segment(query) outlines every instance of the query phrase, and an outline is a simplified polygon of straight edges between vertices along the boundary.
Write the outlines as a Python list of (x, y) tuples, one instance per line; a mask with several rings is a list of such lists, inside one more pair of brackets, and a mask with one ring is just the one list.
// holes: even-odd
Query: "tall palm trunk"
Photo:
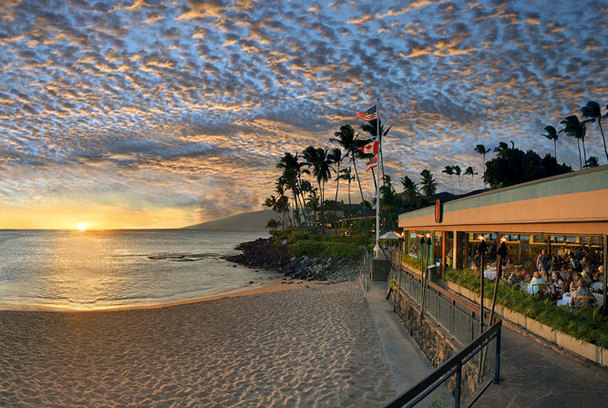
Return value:
[(580, 139), (577, 138), (577, 144), (579, 156), (580, 171), (581, 170), (583, 169), (582, 162), (581, 154), (580, 143)]
[(364, 199), (364, 197), (362, 191), (360, 180), (357, 169), (355, 157), (353, 152), (351, 152), (351, 157), (353, 162), (353, 166), (355, 170), (356, 177), (358, 184), (360, 192), (361, 198), (361, 205), (363, 205)]
[(337, 215), (337, 205), (339, 186), (339, 179), (340, 181), (339, 175), (340, 167), (340, 163), (338, 160), (337, 164), (336, 179), (336, 186), (335, 203), (335, 207), (334, 214), (337, 221), (338, 216)]
[(608, 161), (608, 152), (605, 137), (603, 129), (601, 122), (601, 116), (598, 116), (597, 120), (600, 130), (602, 138), (603, 144), (604, 149), (607, 161)]
[(584, 138), (581, 139), (581, 140), (583, 148), (583, 161), (585, 164), (587, 160), (586, 157), (586, 152)]
[(299, 207), (297, 198), (296, 189), (292, 189), (293, 196), (295, 205), (295, 213), (294, 218), (296, 226), (301, 226), (301, 222), (300, 218)]
[(554, 156), (557, 162), (556, 146), (556, 141), (554, 138), (553, 142), (554, 140)]
[(348, 182), (348, 197), (349, 207), (351, 204), (351, 192), (350, 187), (351, 183), (351, 179), (349, 177)]

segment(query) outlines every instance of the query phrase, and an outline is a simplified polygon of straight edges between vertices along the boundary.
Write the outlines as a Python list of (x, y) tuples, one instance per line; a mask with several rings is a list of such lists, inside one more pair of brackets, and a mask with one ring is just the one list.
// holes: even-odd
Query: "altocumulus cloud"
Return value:
[[(443, 184), (448, 178), (440, 172), (448, 159), (463, 167), (481, 164), (472, 147), (480, 142), (493, 147), (500, 141), (513, 141), (519, 147), (548, 153), (553, 147), (540, 136), (546, 124), (558, 126), (559, 120), (592, 99), (608, 104), (608, 54), (604, 39), (608, 36), (608, 5), (601, 1), (477, 1), (419, 1), (406, 4), (396, 1), (319, 1), (311, 2), (127, 0), (94, 2), (9, 0), (0, 4), (0, 195), (3, 205), (36, 206), (85, 198), (135, 211), (139, 207), (177, 210), (166, 226), (178, 226), (240, 211), (257, 210), (271, 192), (277, 173), (274, 164), (287, 151), (302, 151), (307, 145), (326, 146), (334, 131), (347, 122), (357, 127), (353, 112), (368, 107), (380, 96), (383, 118), (393, 127), (387, 141), (387, 167), (394, 177), (417, 177), (422, 168), (431, 169)], [(558, 147), (559, 158), (576, 167), (576, 145), (562, 137)], [(595, 125), (589, 126), (587, 151), (601, 158), (601, 143)]]

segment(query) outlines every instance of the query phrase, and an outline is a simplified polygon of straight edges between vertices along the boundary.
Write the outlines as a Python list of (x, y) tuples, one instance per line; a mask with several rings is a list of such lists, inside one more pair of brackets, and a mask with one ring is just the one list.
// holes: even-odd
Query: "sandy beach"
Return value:
[(290, 290), (277, 290), (160, 308), (95, 312), (0, 312), (0, 407), (351, 407), (377, 406), (395, 395), (394, 385), (368, 307), (358, 284), (351, 281), (337, 284)]

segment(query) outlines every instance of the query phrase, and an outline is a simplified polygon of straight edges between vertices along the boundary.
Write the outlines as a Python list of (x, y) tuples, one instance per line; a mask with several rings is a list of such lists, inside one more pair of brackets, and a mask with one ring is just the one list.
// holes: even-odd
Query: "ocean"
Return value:
[(268, 236), (267, 232), (226, 232), (186, 230), (56, 231), (24, 231), (0, 230), (0, 309), (21, 310), (39, 309), (58, 310), (101, 310), (110, 308), (155, 305), (206, 297), (261, 284), (273, 274), (266, 271), (258, 271), (222, 260), (220, 256), (239, 253), (233, 249), (238, 243)]

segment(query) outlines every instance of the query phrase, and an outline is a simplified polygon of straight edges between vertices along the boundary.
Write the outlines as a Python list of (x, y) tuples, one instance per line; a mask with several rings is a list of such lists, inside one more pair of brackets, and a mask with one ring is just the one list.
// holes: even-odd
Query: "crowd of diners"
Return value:
[(502, 274), (501, 278), (509, 285), (517, 285), (530, 295), (541, 295), (550, 297), (560, 306), (566, 305), (574, 308), (598, 306), (602, 299), (604, 276), (604, 271), (601, 254), (586, 244), (578, 247), (555, 249), (550, 256), (544, 248), (534, 261), (524, 262), (520, 265), (514, 264), (508, 255), (503, 263)]

